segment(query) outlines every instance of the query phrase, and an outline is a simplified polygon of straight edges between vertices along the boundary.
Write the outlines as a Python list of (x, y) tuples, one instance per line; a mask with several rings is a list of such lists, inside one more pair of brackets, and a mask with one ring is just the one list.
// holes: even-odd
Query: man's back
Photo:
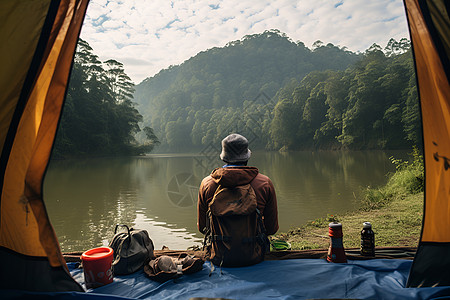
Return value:
[(233, 167), (217, 168), (208, 176), (204, 178), (200, 186), (198, 202), (198, 228), (203, 234), (206, 223), (206, 213), (208, 209), (208, 205), (211, 201), (215, 192), (219, 185), (230, 187), (239, 185), (250, 184), (255, 192), (257, 201), (257, 206), (262, 215), (266, 232), (269, 235), (275, 234), (278, 229), (277, 201), (274, 187), (270, 179), (266, 176), (262, 174), (254, 167), (241, 166), (239, 167)]

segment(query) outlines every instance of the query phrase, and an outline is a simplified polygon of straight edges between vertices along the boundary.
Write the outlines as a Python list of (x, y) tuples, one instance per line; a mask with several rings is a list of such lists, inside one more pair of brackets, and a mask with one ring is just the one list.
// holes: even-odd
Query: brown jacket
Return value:
[(255, 192), (257, 199), (257, 206), (263, 216), (263, 219), (267, 235), (271, 235), (277, 232), (278, 228), (277, 201), (274, 187), (271, 181), (267, 176), (260, 174), (257, 168), (244, 166), (242, 167), (235, 167), (217, 168), (208, 176), (203, 179), (199, 191), (197, 212), (198, 214), (198, 220), (197, 225), (199, 230), (203, 233), (206, 225), (206, 215), (208, 208), (208, 203), (211, 201), (216, 190), (219, 185), (229, 187), (246, 184), (250, 183)]

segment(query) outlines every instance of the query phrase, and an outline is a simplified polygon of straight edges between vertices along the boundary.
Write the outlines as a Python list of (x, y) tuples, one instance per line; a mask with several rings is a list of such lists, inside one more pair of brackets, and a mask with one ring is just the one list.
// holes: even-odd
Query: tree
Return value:
[(105, 68), (105, 75), (107, 79), (107, 83), (116, 101), (120, 103), (128, 99), (133, 99), (134, 88), (134, 84), (129, 77), (124, 71), (123, 64), (115, 60), (111, 59), (104, 62)]
[(157, 145), (161, 143), (160, 142), (155, 134), (153, 129), (147, 126), (143, 128), (143, 130), (146, 136), (147, 140), (149, 140), (151, 144)]
[(327, 97), (326, 102), (328, 109), (326, 115), (327, 121), (322, 124), (319, 132), (317, 132), (315, 137), (318, 142), (319, 143), (331, 145), (337, 141), (336, 137), (342, 134), (343, 124), (343, 115), (348, 106), (348, 93), (350, 86), (350, 81), (347, 73), (341, 72), (333, 72), (326, 82), (324, 89)]
[(316, 41), (312, 44), (313, 51), (314, 50), (315, 50), (319, 48), (324, 46), (324, 43), (322, 41), (318, 40)]
[[(80, 39), (78, 44), (64, 108), (56, 140), (54, 152), (54, 156), (105, 155), (116, 155), (139, 154), (146, 149), (138, 145), (135, 139), (135, 134), (141, 130), (138, 123), (142, 121), (142, 117), (132, 102), (134, 89), (134, 85), (124, 71), (122, 63), (114, 60), (109, 60), (102, 64), (87, 42)], [(155, 145), (157, 140), (156, 136), (152, 138)]]
[(419, 106), (419, 102), (417, 89), (415, 85), (415, 78), (411, 78), (409, 86), (405, 91), (406, 97), (406, 101), (405, 106), (402, 113), (402, 121), (404, 125), (404, 131), (406, 135), (406, 139), (412, 142), (416, 145), (422, 145), (421, 118)]
[(400, 39), (399, 43), (393, 38), (391, 38), (384, 49), (387, 56), (393, 56), (402, 54), (407, 52), (411, 47), (410, 41), (405, 38)]
[(277, 103), (275, 107), (274, 117), (272, 122), (271, 127), (270, 135), (275, 147), (278, 149), (282, 148), (289, 149), (293, 145), (297, 130), (298, 126), (298, 114), (292, 102), (291, 103), (288, 99), (284, 99)]

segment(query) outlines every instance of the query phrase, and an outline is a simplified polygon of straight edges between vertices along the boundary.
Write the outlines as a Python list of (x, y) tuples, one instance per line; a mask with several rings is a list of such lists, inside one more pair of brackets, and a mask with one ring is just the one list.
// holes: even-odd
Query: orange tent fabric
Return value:
[[(46, 1), (29, 1), (5, 0), (0, 3), (0, 17), (2, 29), (0, 37), (4, 42), (0, 49), (1, 66), (7, 66), (2, 70), (0, 84), (3, 92), (0, 98), (1, 109), (0, 116), (0, 144), (1, 148), (0, 179), (1, 194), (0, 211), (0, 254), (4, 255), (0, 275), (0, 284), (14, 289), (13, 279), (25, 285), (25, 289), (38, 290), (59, 290), (58, 286), (52, 287), (48, 282), (44, 285), (37, 277), (23, 283), (16, 279), (28, 276), (26, 264), (20, 264), (21, 260), (33, 261), (50, 265), (41, 268), (55, 271), (59, 268), (67, 274), (69, 290), (82, 290), (80, 286), (70, 277), (55, 234), (48, 217), (42, 197), (42, 184), (56, 132), (62, 108), (75, 48), (87, 6), (88, 0)], [(25, 270), (21, 270), (19, 266), (24, 266)]]
[(450, 161), (450, 88), (448, 78), (449, 39), (449, 17), (444, 0), (431, 0), (427, 1), (407, 0), (405, 2), (414, 54), (422, 116), (425, 166), (425, 203), (422, 233), (419, 247), (410, 276), (408, 285), (413, 286), (450, 285)]

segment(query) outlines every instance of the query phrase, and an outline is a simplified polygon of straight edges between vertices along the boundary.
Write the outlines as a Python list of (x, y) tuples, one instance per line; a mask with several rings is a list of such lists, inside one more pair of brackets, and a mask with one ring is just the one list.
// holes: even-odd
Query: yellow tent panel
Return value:
[[(83, 290), (71, 277), (62, 256), (57, 238), (49, 220), (42, 198), (42, 183), (56, 133), (77, 40), (85, 13), (88, 0), (52, 1), (20, 1), (10, 0), (1, 2), (0, 19), (4, 21), (0, 38), (9, 42), (1, 48), (0, 54), (1, 64), (8, 66), (2, 72), (0, 85), (5, 92), (0, 99), (2, 110), (0, 114), (1, 128), (0, 142), (2, 147), (1, 164), (0, 254), (2, 258), (2, 266), (0, 274), (0, 285), (10, 288), (17, 288), (33, 290)], [(35, 272), (43, 274), (37, 278), (29, 276)]]
[(450, 285), (450, 159), (450, 88), (448, 78), (448, 62), (449, 20), (444, 1), (440, 0), (419, 1), (415, 0), (406, 0), (405, 3), (413, 47), (422, 116), (425, 166), (425, 201), (424, 218), (420, 243), (410, 275), (408, 285), (415, 286)]

